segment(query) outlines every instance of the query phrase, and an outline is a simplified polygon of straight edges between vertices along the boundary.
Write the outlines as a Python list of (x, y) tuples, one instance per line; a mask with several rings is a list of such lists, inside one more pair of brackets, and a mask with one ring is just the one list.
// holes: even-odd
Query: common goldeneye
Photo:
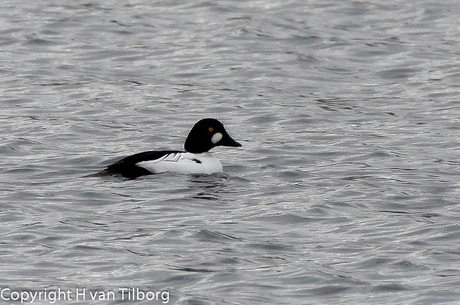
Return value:
[(220, 161), (211, 154), (209, 150), (216, 146), (225, 146), (240, 147), (242, 145), (231, 138), (225, 129), (222, 123), (215, 119), (209, 118), (201, 120), (194, 125), (187, 138), (184, 145), (185, 151), (149, 151), (136, 154), (126, 157), (108, 166), (102, 171), (91, 176), (121, 175), (127, 178), (132, 179), (145, 175), (154, 174), (165, 172), (175, 172), (193, 174), (209, 174), (223, 171)]

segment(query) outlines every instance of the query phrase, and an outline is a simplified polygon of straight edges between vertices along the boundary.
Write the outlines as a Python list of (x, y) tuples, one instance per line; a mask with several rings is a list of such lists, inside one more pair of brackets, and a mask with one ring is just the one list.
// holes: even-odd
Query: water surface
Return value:
[[(458, 303), (460, 278), (459, 133), (459, 25), (456, 1), (433, 2), (369, 1), (153, 1), (41, 1), (8, 1), (0, 4), (1, 147), (0, 244), (0, 288), (12, 291), (42, 291), (71, 290), (73, 300), (59, 300), (60, 304), (83, 304), (75, 298), (76, 289), (116, 293), (115, 300), (90, 302), (94, 304), (122, 303), (119, 288), (137, 288), (145, 291), (170, 292), (169, 304), (429, 304)], [(214, 153), (223, 162), (225, 173), (207, 176), (164, 174), (129, 181), (117, 178), (83, 178), (122, 156), (152, 149), (180, 149), (191, 126), (204, 116), (220, 119), (243, 148), (214, 148)], [(148, 301), (127, 300), (131, 303), (162, 304), (163, 299)]]

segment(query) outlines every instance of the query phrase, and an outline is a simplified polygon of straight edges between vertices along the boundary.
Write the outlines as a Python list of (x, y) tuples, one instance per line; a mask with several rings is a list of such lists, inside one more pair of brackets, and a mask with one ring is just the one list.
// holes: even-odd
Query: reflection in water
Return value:
[(190, 176), (188, 188), (196, 192), (196, 195), (193, 195), (192, 198), (201, 199), (212, 200), (216, 200), (220, 199), (219, 193), (220, 195), (227, 185), (228, 176), (223, 173), (216, 173), (218, 174), (206, 175), (192, 175)]

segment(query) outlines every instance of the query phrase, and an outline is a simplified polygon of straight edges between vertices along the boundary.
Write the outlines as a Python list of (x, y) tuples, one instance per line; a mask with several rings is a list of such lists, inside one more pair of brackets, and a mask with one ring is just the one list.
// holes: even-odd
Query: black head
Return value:
[(203, 119), (196, 123), (191, 130), (185, 142), (184, 147), (186, 151), (194, 153), (201, 153), (206, 152), (216, 146), (227, 146), (238, 147), (243, 146), (231, 138), (225, 129), (222, 123), (215, 119), (207, 118), (208, 119)]

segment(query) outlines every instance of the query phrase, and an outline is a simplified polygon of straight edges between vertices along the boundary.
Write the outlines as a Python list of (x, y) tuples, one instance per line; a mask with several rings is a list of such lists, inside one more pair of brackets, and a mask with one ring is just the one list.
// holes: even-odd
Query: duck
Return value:
[(241, 147), (242, 145), (231, 137), (226, 130), (221, 122), (216, 119), (210, 118), (205, 118), (197, 122), (192, 128), (186, 138), (183, 151), (175, 150), (147, 151), (131, 155), (123, 158), (108, 166), (100, 172), (88, 176), (101, 176), (118, 175), (130, 179), (134, 179), (146, 175), (158, 174), (168, 172), (191, 174), (210, 174), (223, 172), (223, 168), (221, 162), (208, 151), (217, 146)]

